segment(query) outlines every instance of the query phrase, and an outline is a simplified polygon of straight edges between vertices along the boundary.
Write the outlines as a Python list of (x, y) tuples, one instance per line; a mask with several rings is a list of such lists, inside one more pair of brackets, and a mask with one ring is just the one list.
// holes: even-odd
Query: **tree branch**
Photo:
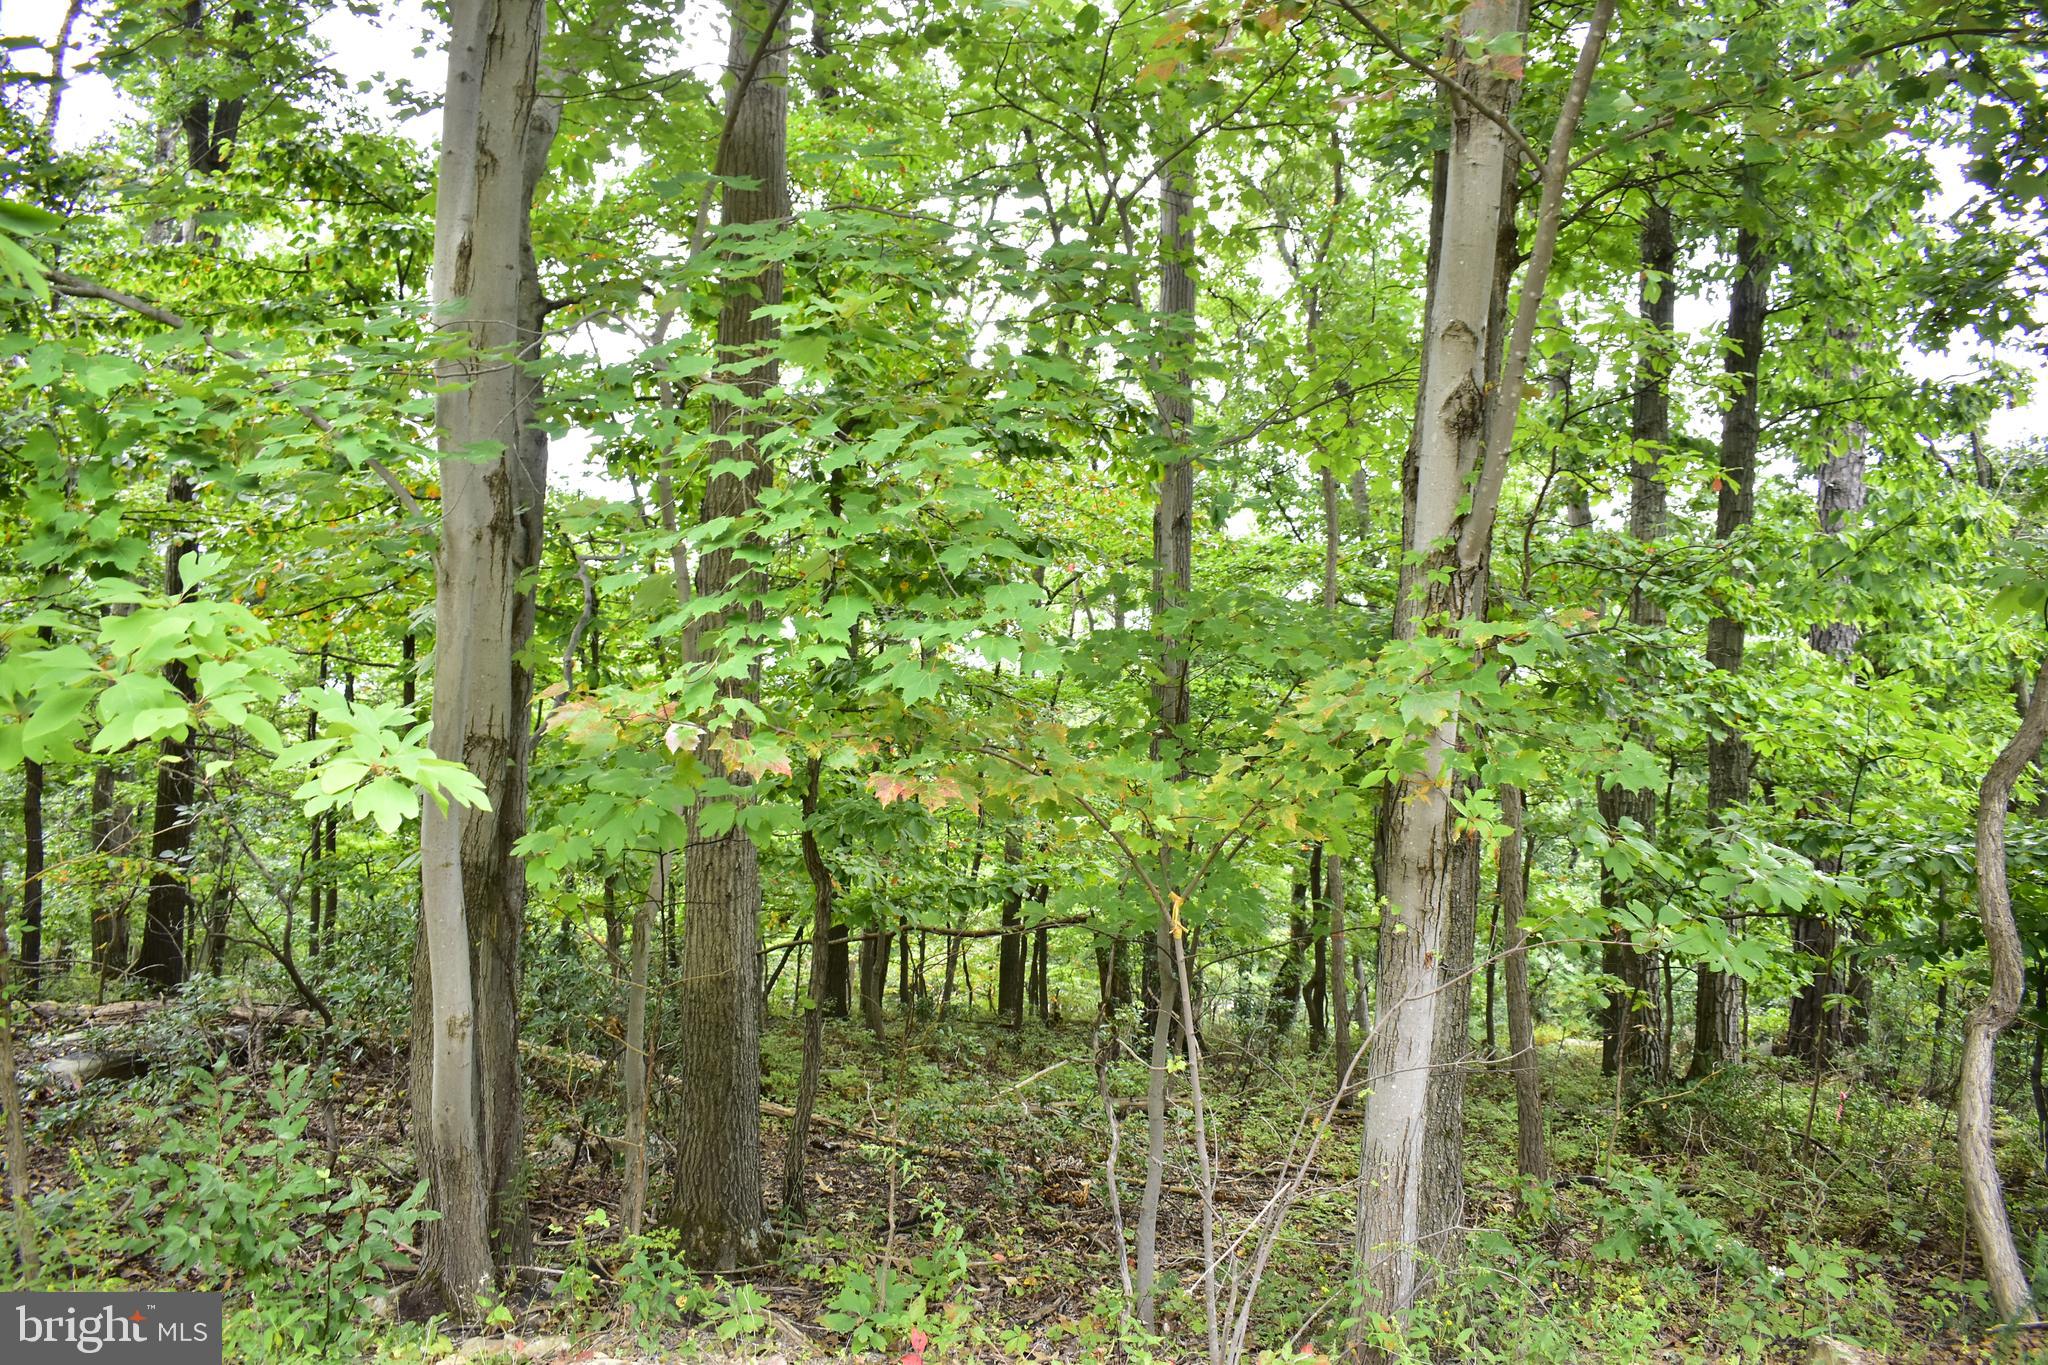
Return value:
[(1336, 0), (1337, 4), (1356, 21), (1397, 60), (1424, 75), (1440, 86), (1456, 100), (1464, 103), (1501, 129), (1525, 160), (1534, 166), (1543, 164), (1526, 138), (1508, 119), (1460, 82), (1407, 53), (1393, 36), (1367, 16), (1352, 0)]

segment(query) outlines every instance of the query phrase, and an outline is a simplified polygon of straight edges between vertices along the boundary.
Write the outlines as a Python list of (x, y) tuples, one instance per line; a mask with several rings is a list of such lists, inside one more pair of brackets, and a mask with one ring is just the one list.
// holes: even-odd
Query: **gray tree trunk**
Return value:
[[(1845, 1007), (1840, 997), (1853, 994), (1858, 975), (1850, 971), (1843, 955), (1849, 944), (1842, 925), (1824, 916), (1795, 915), (1790, 923), (1794, 949), (1810, 969), (1810, 980), (1798, 990), (1791, 1004), (1787, 1050), (1816, 1066), (1826, 1064), (1850, 1038), (1855, 1011)], [(1866, 499), (1867, 433), (1860, 423), (1850, 422), (1841, 432), (1839, 445), (1818, 470), (1815, 501), (1818, 529), (1823, 537), (1838, 537), (1846, 525), (1860, 518)], [(1848, 669), (1861, 636), (1858, 624), (1837, 620), (1812, 627), (1809, 646)], [(1819, 870), (1832, 874), (1842, 870), (1839, 852), (1817, 859)], [(1857, 328), (1836, 331), (1836, 339), (1855, 344)], [(1848, 372), (1852, 383), (1862, 378), (1859, 368)], [(1833, 793), (1826, 795), (1827, 804), (1834, 805)]]
[(450, 11), (449, 71), (438, 186), (433, 284), (438, 326), (464, 346), (436, 366), (442, 521), (437, 577), (432, 746), (438, 755), (464, 762), (483, 782), (492, 807), (470, 811), (424, 802), (421, 831), (422, 914), (413, 1008), (414, 1107), (421, 1160), (440, 1219), (428, 1225), (421, 1282), (460, 1316), (469, 1316), (498, 1266), (523, 1261), (527, 1242), (518, 1030), (519, 956), (525, 905), (524, 868), (511, 849), (525, 828), (530, 675), (518, 660), (532, 636), (534, 605), (520, 579), (538, 562), (546, 482), (546, 438), (534, 421), (540, 382), (523, 363), (538, 355), (542, 307), (529, 226), (531, 202), (546, 161), (560, 110), (537, 91), (546, 20), (542, 0), (460, 0)]
[[(1171, 363), (1154, 380), (1155, 426), (1162, 449), (1153, 527), (1153, 578), (1151, 612), (1160, 676), (1153, 689), (1152, 759), (1165, 762), (1176, 777), (1186, 775), (1184, 730), (1189, 718), (1188, 661), (1185, 641), (1174, 634), (1167, 618), (1186, 603), (1192, 584), (1193, 465), (1186, 446), (1194, 408), (1185, 364)], [(1178, 928), (1162, 908), (1153, 937), (1152, 1035), (1148, 1074), (1146, 1166), (1136, 1234), (1135, 1294), (1140, 1322), (1149, 1330), (1156, 1329), (1157, 1234), (1166, 1150), (1168, 1071), (1179, 990), (1174, 935)], [(1165, 171), (1160, 190), (1160, 274), (1154, 324), (1170, 333), (1160, 344), (1169, 356), (1184, 357), (1195, 322), (1195, 285), (1189, 266), (1193, 245), (1190, 158), (1184, 153)], [(1170, 891), (1178, 884), (1172, 847), (1162, 847), (1157, 875), (1160, 888)]]
[[(761, 890), (756, 850), (749, 834), (737, 823), (716, 838), (693, 834), (685, 865), (685, 922), (678, 998), (675, 1186), (664, 1221), (680, 1233), (681, 1246), (692, 1265), (723, 1271), (757, 1261), (766, 1241), (759, 1152), (759, 960)], [(781, 222), (789, 213), (786, 152), (788, 52), (782, 31), (768, 32), (771, 16), (779, 21), (786, 7), (732, 0), (727, 64), (730, 100), (717, 170), (728, 179), (722, 192), (721, 223), (727, 226)], [(718, 454), (745, 467), (713, 474), (704, 493), (702, 521), (745, 517), (773, 476), (755, 441), (764, 425), (757, 404), (780, 378), (772, 347), (780, 332), (771, 310), (782, 301), (781, 267), (770, 265), (727, 280), (718, 325), (719, 362), (744, 401), (715, 404), (712, 427), (725, 439)], [(745, 618), (759, 619), (750, 570), (728, 546), (700, 555), (695, 588), (700, 600), (737, 592)], [(757, 698), (759, 678), (752, 672), (721, 684), (728, 697)], [(744, 784), (744, 773), (728, 772), (719, 752), (706, 748), (701, 756), (711, 777)], [(744, 741), (751, 727), (742, 719), (732, 729)]]
[[(1429, 739), (1423, 774), (1382, 798), (1378, 840), (1379, 887), (1387, 902), (1380, 927), (1375, 1037), (1368, 1057), (1358, 1238), (1369, 1311), (1405, 1313), (1421, 1288), (1424, 1261), (1441, 1249), (1448, 1226), (1425, 1225), (1426, 1205), (1461, 1205), (1462, 1138), (1443, 1123), (1448, 1094), (1438, 1089), (1436, 1132), (1428, 1121), (1445, 977), (1444, 956), (1454, 941), (1452, 832), (1446, 770), (1458, 738), (1448, 723)], [(1454, 533), (1469, 476), (1481, 463), (1489, 374), (1488, 332), (1494, 318), (1500, 222), (1511, 147), (1499, 125), (1461, 102), (1455, 105), (1439, 203), (1440, 224), (1425, 330), (1422, 390), (1406, 496), (1401, 593), (1395, 607), (1396, 638), (1413, 639), (1424, 619), (1440, 615), (1455, 620), (1473, 614), (1483, 590), (1473, 574), (1451, 571), (1432, 582), (1411, 561)], [(1458, 80), (1503, 116), (1512, 103), (1515, 85), (1453, 43)], [(1515, 30), (1515, 7), (1504, 0), (1482, 0), (1464, 10), (1459, 35), (1481, 46)], [(1432, 1189), (1445, 1171), (1459, 1189)]]
[(1993, 1301), (2002, 1317), (2009, 1321), (2032, 1316), (2032, 1292), (2027, 1270), (2016, 1249), (1995, 1157), (1993, 1091), (1996, 1039), (2017, 1018), (2024, 992), (2023, 947), (2013, 913), (2006, 861), (2005, 834), (2012, 789), (2019, 775), (2048, 739), (2048, 668), (2042, 668), (2014, 738), (1991, 764), (1981, 785), (1976, 824), (1977, 900), (1992, 973), (1986, 999), (1971, 1013), (1966, 1024), (1957, 1101), (1958, 1138), (1968, 1211)]
[[(1383, 898), (1377, 1018), (1362, 1142), (1358, 1242), (1366, 1312), (1405, 1315), (1423, 1284), (1423, 1267), (1446, 1260), (1462, 1218), (1462, 1060), (1468, 1044), (1465, 1014), (1446, 999), (1467, 1000), (1478, 872), (1476, 841), (1459, 838), (1451, 796), (1455, 753), (1464, 741), (1453, 708), (1426, 738), (1421, 770), (1383, 797), (1378, 843)], [(1488, 363), (1510, 145), (1503, 127), (1460, 96), (1454, 104), (1434, 296), (1425, 326), (1426, 376), (1415, 448), (1413, 511), (1405, 539), (1425, 563), (1413, 586), (1420, 610), (1397, 612), (1397, 634), (1410, 639), (1419, 628), (1450, 633), (1483, 614), (1491, 539), (1558, 233), (1570, 146), (1612, 18), (1614, 0), (1598, 0), (1547, 151), (1528, 267), (1497, 388)], [(1519, 82), (1506, 79), (1493, 59), (1468, 55), (1521, 32), (1518, 8), (1501, 0), (1467, 5), (1452, 49), (1461, 88), (1498, 112)]]

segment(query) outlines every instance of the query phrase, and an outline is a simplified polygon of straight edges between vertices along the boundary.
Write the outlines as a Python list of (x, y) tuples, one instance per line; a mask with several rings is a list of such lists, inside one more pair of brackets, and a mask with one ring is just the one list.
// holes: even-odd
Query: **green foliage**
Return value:
[(158, 1282), (221, 1289), (230, 1295), (237, 1349), (251, 1359), (291, 1360), (349, 1354), (367, 1340), (369, 1299), (394, 1271), (407, 1267), (417, 1227), (437, 1216), (427, 1208), (424, 1181), (394, 1205), (358, 1174), (344, 1181), (328, 1172), (323, 1152), (307, 1137), (318, 1079), (313, 1067), (276, 1065), (259, 1096), (247, 1075), (221, 1065), (185, 1067), (175, 1074), (179, 1100), (134, 1113), (130, 1130), (151, 1136), (127, 1165), (79, 1164), (75, 1191), (40, 1202), (36, 1214), (50, 1236), (43, 1280), (49, 1287), (105, 1281), (107, 1266), (137, 1258)]

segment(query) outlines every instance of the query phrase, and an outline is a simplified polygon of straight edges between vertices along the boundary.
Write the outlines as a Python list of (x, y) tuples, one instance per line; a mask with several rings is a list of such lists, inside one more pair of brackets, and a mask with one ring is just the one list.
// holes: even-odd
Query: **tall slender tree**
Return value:
[[(743, 820), (713, 833), (697, 815), (685, 861), (685, 913), (674, 1049), (676, 1128), (673, 1191), (664, 1215), (693, 1264), (724, 1271), (756, 1260), (765, 1240), (759, 1141), (759, 962), (761, 891), (757, 852)], [(728, 108), (714, 165), (721, 182), (721, 224), (728, 229), (777, 224), (788, 215), (786, 0), (731, 0), (727, 58)], [(766, 426), (760, 404), (779, 379), (777, 311), (784, 290), (780, 264), (746, 261), (744, 246), (736, 247), (722, 289), (716, 341), (719, 372), (734, 393), (715, 402), (711, 418), (719, 461), (704, 490), (702, 522), (745, 519), (773, 477), (759, 440)], [(696, 597), (732, 600), (728, 620), (759, 620), (756, 578), (744, 552), (728, 544), (707, 547), (696, 564)], [(747, 775), (708, 745), (700, 755), (712, 780), (729, 784), (734, 805), (746, 801)], [(720, 682), (721, 694), (736, 701), (758, 697), (758, 674), (745, 668)], [(731, 737), (744, 742), (750, 727), (740, 718)], [(694, 640), (705, 619), (692, 625), (692, 658), (701, 656)]]
[[(1662, 465), (1671, 441), (1669, 378), (1676, 303), (1675, 274), (1677, 251), (1670, 208), (1653, 198), (1646, 203), (1640, 238), (1640, 318), (1645, 329), (1632, 405), (1629, 534), (1640, 543), (1650, 545), (1664, 535), (1667, 497)], [(1626, 1083), (1667, 1081), (1671, 1061), (1665, 1050), (1657, 955), (1637, 949), (1617, 919), (1632, 894), (1628, 884), (1603, 866), (1600, 891), (1613, 935), (1603, 949), (1603, 967), (1618, 984), (1610, 991), (1602, 1061), (1609, 1074), (1620, 1073)], [(1648, 786), (1635, 791), (1602, 781), (1598, 794), (1599, 808), (1611, 837), (1630, 825), (1646, 843), (1656, 840), (1657, 792)], [(1654, 592), (1639, 577), (1629, 600), (1629, 622), (1646, 633), (1662, 626), (1666, 615)], [(1632, 650), (1625, 665), (1632, 674), (1650, 666), (1645, 649)], [(1645, 748), (1654, 748), (1656, 738), (1643, 725), (1632, 725), (1631, 737)]]
[(446, 348), (436, 367), (442, 522), (437, 561), (431, 746), (439, 756), (464, 762), (486, 787), (489, 810), (460, 810), (425, 800), (421, 828), (422, 906), (413, 1009), (414, 1102), (421, 1163), (439, 1219), (429, 1226), (421, 1284), (458, 1312), (469, 1313), (499, 1267), (523, 1260), (527, 1238), (518, 1031), (520, 951), (526, 906), (524, 864), (511, 850), (525, 830), (531, 677), (521, 658), (533, 634), (534, 608), (529, 576), (539, 561), (546, 483), (547, 439), (535, 419), (541, 384), (527, 363), (539, 354), (543, 305), (530, 228), (531, 209), (559, 120), (559, 106), (539, 90), (546, 20), (543, 0), (461, 0), (451, 8), (448, 77), (436, 204), (433, 303)]
[[(1735, 271), (1724, 343), (1724, 364), (1733, 386), (1723, 418), (1716, 486), (1717, 496), (1716, 539), (1725, 542), (1739, 534), (1753, 519), (1759, 433), (1758, 396), (1772, 262), (1760, 232), (1745, 226), (1737, 231), (1734, 252)], [(1689, 1071), (1697, 1077), (1740, 1055), (1740, 997), (1727, 975), (1701, 968), (1697, 981), (1694, 1052)], [(1716, 729), (1708, 738), (1708, 819), (1716, 828), (1726, 824), (1728, 810), (1748, 800), (1753, 755), (1745, 735), (1732, 723)], [(1709, 621), (1706, 653), (1709, 664), (1731, 675), (1740, 671), (1745, 648), (1746, 626), (1739, 617), (1726, 612)]]

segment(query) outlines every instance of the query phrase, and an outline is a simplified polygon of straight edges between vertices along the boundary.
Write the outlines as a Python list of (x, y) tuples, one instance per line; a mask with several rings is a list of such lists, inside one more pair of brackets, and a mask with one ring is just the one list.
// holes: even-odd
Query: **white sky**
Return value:
[[(423, 93), (439, 88), (445, 69), (438, 29), (415, 0), (386, 3), (376, 17), (353, 14), (340, 5), (325, 11), (313, 25), (313, 34), (328, 45), (335, 66), (348, 82), (404, 80)], [(88, 144), (138, 112), (104, 78), (88, 72), (67, 82), (58, 132), (58, 145), (71, 149)], [(2036, 348), (2006, 347), (1994, 354), (2040, 377), (2030, 403), (1992, 415), (1984, 433), (1993, 446), (2048, 432), (2048, 370)], [(64, 0), (0, 0), (0, 32), (53, 42), (65, 10)], [(1925, 379), (1963, 379), (1977, 371), (1992, 349), (1975, 344), (1944, 355), (1913, 355), (1909, 368)], [(1725, 314), (1725, 293), (1701, 290), (1680, 298), (1678, 320), (1680, 330), (1702, 336), (1719, 333)], [(593, 492), (609, 482), (588, 466), (589, 441), (578, 432), (556, 442), (558, 472), (565, 483)], [(718, 34), (698, 29), (686, 36), (688, 61), (708, 74), (724, 56)], [(392, 120), (423, 146), (431, 144), (438, 131), (438, 115), (431, 113), (401, 121), (394, 112)], [(1943, 211), (1963, 203), (1963, 179), (1952, 157), (1939, 166), (1944, 180)], [(14, 58), (24, 69), (48, 71), (45, 54), (20, 50)], [(90, 45), (97, 36), (90, 22), (81, 22), (73, 40)], [(68, 62), (74, 69), (89, 62), (90, 52), (75, 49)], [(381, 96), (375, 88), (363, 97), (374, 109)], [(620, 349), (630, 354), (632, 347), (620, 336)], [(594, 339), (609, 354), (609, 339)]]

